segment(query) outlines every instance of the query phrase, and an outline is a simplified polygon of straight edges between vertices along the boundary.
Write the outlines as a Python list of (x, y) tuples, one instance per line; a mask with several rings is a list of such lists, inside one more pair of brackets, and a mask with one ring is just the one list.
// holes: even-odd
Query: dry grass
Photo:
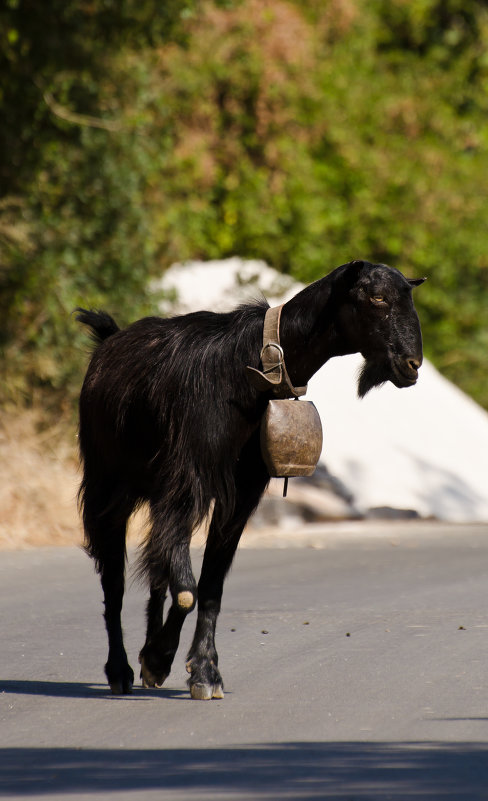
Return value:
[(77, 485), (79, 480), (75, 433), (60, 425), (42, 429), (40, 413), (34, 411), (18, 413), (0, 412), (0, 549), (14, 549), (45, 545), (80, 544), (82, 539), (76, 504)]
[[(0, 410), (0, 549), (24, 549), (34, 547), (68, 545), (81, 546), (83, 538), (77, 507), (77, 494), (80, 475), (75, 427), (68, 427), (65, 423), (45, 428), (41, 412), (33, 410), (14, 413)], [(142, 539), (146, 526), (146, 512), (144, 508), (134, 516), (130, 523), (128, 540), (131, 545), (138, 544)], [(197, 534), (196, 543), (201, 540)]]

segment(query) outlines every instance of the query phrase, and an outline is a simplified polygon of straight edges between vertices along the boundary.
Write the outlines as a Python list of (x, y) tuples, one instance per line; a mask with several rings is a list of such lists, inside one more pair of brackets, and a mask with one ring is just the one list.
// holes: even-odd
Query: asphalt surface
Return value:
[[(173, 672), (162, 690), (135, 688), (132, 696), (110, 697), (102, 674), (106, 651), (100, 587), (88, 558), (79, 549), (48, 549), (0, 554), (0, 797), (20, 799), (160, 799), (167, 801), (278, 799), (406, 800), (487, 801), (488, 790), (488, 527), (424, 526), (370, 527), (350, 537), (339, 529), (315, 529), (322, 548), (240, 549), (225, 589), (217, 642), (226, 692), (224, 700), (192, 701), (187, 690), (184, 660), (196, 615), (189, 617)], [(135, 670), (144, 632), (144, 590), (132, 583), (127, 590), (124, 618), (128, 654)]]

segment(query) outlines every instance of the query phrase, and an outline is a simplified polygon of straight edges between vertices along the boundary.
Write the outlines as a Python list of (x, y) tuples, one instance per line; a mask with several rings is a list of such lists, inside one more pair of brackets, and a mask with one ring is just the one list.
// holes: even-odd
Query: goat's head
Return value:
[(347, 302), (343, 308), (343, 325), (347, 326), (347, 333), (357, 351), (366, 359), (358, 380), (358, 394), (362, 397), (372, 388), (390, 380), (398, 388), (415, 385), (418, 377), (418, 370), (423, 360), (421, 331), (418, 316), (413, 303), (412, 290), (426, 279), (407, 279), (397, 269), (384, 265), (360, 261), (351, 263), (349, 274), (351, 279)]

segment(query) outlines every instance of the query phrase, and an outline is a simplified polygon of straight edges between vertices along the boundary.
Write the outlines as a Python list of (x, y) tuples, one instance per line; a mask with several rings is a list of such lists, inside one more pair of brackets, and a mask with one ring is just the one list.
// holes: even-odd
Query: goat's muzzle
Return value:
[(418, 377), (418, 372), (423, 360), (416, 357), (408, 356), (392, 362), (393, 371), (396, 379), (393, 383), (397, 386), (401, 388), (414, 385), (417, 381)]

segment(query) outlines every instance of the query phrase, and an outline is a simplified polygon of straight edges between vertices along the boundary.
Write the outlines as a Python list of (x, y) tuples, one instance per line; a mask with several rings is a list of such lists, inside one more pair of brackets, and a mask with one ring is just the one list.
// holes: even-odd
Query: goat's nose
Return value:
[(408, 365), (412, 371), (417, 372), (421, 365), (421, 360), (420, 360), (416, 358), (409, 358), (407, 361)]

